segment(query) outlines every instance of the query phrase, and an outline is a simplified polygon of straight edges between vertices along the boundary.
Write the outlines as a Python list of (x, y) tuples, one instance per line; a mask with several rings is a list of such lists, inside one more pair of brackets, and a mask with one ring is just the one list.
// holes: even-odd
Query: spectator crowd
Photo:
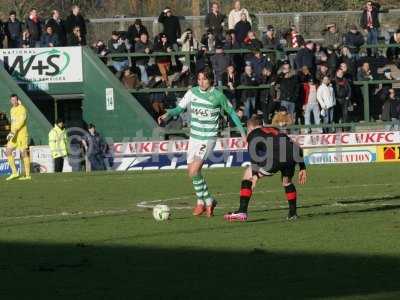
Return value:
[[(175, 16), (171, 8), (166, 7), (157, 19), (164, 29), (153, 40), (139, 18), (124, 32), (113, 31), (109, 40), (93, 42), (92, 48), (129, 89), (164, 87), (187, 87), (196, 84), (196, 72), (208, 66), (214, 71), (214, 86), (223, 89), (226, 96), (242, 118), (247, 120), (254, 114), (262, 114), (265, 124), (284, 126), (296, 123), (306, 125), (356, 122), (363, 119), (364, 107), (362, 90), (354, 81), (387, 80), (400, 79), (400, 47), (387, 47), (384, 52), (373, 46), (381, 43), (379, 33), (380, 4), (368, 0), (360, 15), (360, 24), (350, 24), (348, 32), (340, 32), (335, 24), (322, 24), (323, 43), (305, 40), (296, 25), (289, 28), (275, 28), (270, 24), (260, 36), (254, 29), (252, 16), (246, 8), (242, 7), (240, 1), (234, 1), (232, 9), (227, 16), (221, 11), (218, 2), (213, 2), (204, 22), (205, 32), (198, 38), (190, 27), (182, 30), (179, 17)], [(33, 8), (24, 23), (18, 20), (15, 12), (10, 12), (8, 21), (4, 23), (0, 32), (1, 41), (6, 38), (8, 48), (27, 47), (45, 47), (86, 45), (87, 29), (78, 6), (74, 6), (69, 16), (64, 21), (56, 9), (46, 22), (39, 15)], [(400, 106), (395, 87), (391, 84), (369, 85), (370, 113), (372, 119), (399, 123)], [(168, 91), (138, 95), (141, 102), (155, 118), (164, 113), (166, 108), (176, 105), (176, 100), (182, 96), (182, 92)], [(400, 44), (400, 28), (390, 38), (390, 44)], [(276, 52), (288, 48), (283, 59), (277, 59)], [(135, 57), (122, 56), (128, 53), (138, 53)], [(228, 50), (248, 50), (243, 53)], [(176, 51), (183, 51), (189, 54), (181, 55)], [(368, 46), (366, 51), (361, 51), (364, 45)], [(110, 58), (108, 54), (120, 54)], [(259, 88), (238, 88), (239, 86)]]

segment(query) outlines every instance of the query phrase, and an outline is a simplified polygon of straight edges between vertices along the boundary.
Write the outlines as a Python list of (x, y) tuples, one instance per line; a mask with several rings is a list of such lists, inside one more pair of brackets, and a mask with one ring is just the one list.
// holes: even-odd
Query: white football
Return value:
[(153, 207), (153, 216), (156, 221), (165, 221), (169, 219), (171, 214), (170, 209), (168, 205), (159, 204)]

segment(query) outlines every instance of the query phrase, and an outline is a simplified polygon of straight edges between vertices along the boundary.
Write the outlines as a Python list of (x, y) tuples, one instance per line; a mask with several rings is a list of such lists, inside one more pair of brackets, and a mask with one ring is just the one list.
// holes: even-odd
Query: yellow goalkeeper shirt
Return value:
[(23, 137), (28, 136), (27, 119), (27, 111), (25, 107), (21, 104), (17, 105), (19, 106), (13, 107), (12, 107), (10, 111), (11, 123), (11, 132), (20, 138)]

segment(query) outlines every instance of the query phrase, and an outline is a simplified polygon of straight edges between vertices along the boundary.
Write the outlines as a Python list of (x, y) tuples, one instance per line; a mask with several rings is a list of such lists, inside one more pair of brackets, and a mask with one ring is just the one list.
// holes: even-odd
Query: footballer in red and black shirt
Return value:
[(235, 212), (226, 214), (224, 218), (229, 221), (247, 221), (247, 215), (248, 205), (254, 189), (258, 180), (265, 177), (270, 176), (278, 172), (281, 172), (282, 182), (289, 207), (288, 219), (291, 220), (297, 219), (297, 195), (295, 186), (292, 181), (295, 171), (296, 164), (300, 166), (299, 177), (299, 184), (305, 184), (307, 178), (306, 167), (304, 162), (302, 149), (285, 134), (278, 129), (273, 127), (263, 127), (261, 118), (253, 117), (247, 121), (248, 134), (247, 138), (248, 146), (248, 151), (250, 156), (251, 164), (245, 171), (241, 185), (239, 210)]

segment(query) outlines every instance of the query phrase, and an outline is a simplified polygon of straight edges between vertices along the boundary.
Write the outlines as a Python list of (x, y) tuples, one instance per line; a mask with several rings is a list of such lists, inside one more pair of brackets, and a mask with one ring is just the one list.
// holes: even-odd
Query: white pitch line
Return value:
[[(126, 209), (121, 209), (99, 210), (88, 212), (79, 211), (75, 212), (65, 212), (50, 214), (32, 215), (9, 217), (0, 218), (0, 221), (49, 218), (64, 217), (89, 216), (103, 216), (117, 214), (126, 214), (135, 210), (128, 208)], [(358, 197), (348, 197), (346, 198), (342, 198), (332, 199), (334, 203), (323, 205), (324, 206), (389, 206), (394, 204), (384, 203), (340, 203), (340, 201), (358, 200)], [(179, 201), (192, 198), (191, 194), (190, 196), (175, 197), (173, 198), (142, 201), (137, 204), (136, 207), (141, 208), (152, 209), (156, 203)], [(320, 190), (324, 190), (350, 188), (356, 188), (374, 186), (390, 186), (394, 184), (370, 184), (338, 186), (330, 186), (317, 188)], [(282, 191), (280, 190), (260, 190), (255, 192), (255, 194), (262, 194)], [(172, 206), (171, 209), (176, 210), (192, 209), (192, 206)], [(268, 208), (271, 206), (255, 204), (251, 208)], [(235, 193), (223, 193), (217, 195), (222, 196), (236, 195), (239, 193)], [(385, 194), (376, 196), (383, 198), (393, 196)], [(217, 209), (227, 209), (228, 207), (218, 205)], [(302, 187), (302, 190), (310, 190), (315, 188)], [(279, 208), (286, 208), (286, 206), (280, 205)], [(365, 201), (371, 198), (364, 198)]]

